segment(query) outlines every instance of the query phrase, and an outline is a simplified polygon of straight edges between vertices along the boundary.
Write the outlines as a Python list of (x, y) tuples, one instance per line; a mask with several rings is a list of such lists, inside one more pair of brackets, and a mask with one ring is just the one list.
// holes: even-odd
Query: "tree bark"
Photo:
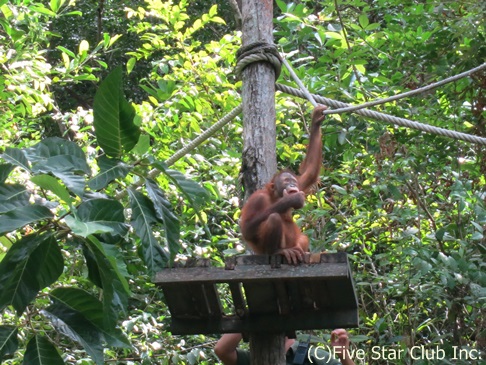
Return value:
[[(266, 62), (259, 62), (251, 64), (244, 69), (242, 75), (243, 85), (242, 89), (243, 101), (243, 120), (244, 124), (243, 135), (244, 144), (243, 149), (242, 164), (243, 186), (245, 190), (245, 198), (271, 180), (277, 170), (276, 155), (275, 98), (275, 73), (272, 65)], [(255, 42), (264, 41), (273, 45), (273, 0), (244, 0), (239, 3), (242, 15), (242, 39), (244, 47)], [(285, 365), (284, 334), (264, 333), (250, 333), (250, 341), (251, 361), (252, 365)]]
[(262, 333), (252, 333), (250, 336), (250, 345), (251, 365), (286, 365), (284, 350), (285, 340), (284, 334)]
[[(255, 62), (244, 68), (242, 76), (243, 84), (242, 90), (243, 98), (243, 119), (244, 125), (243, 136), (244, 144), (243, 148), (242, 165), (243, 186), (245, 190), (245, 198), (271, 180), (277, 169), (276, 156), (275, 100), (275, 73), (272, 65), (266, 62)], [(273, 0), (244, 0), (241, 5), (243, 20), (242, 28), (243, 34), (242, 38), (243, 46), (259, 41), (263, 41), (273, 44)]]

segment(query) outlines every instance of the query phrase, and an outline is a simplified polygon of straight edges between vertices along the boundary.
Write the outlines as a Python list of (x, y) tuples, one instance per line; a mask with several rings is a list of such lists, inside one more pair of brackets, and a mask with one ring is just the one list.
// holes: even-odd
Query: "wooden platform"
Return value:
[[(282, 263), (282, 256), (253, 255), (236, 257), (226, 263), (226, 268), (208, 267), (202, 266), (167, 269), (156, 274), (155, 283), (162, 289), (172, 317), (171, 331), (175, 334), (247, 333), (252, 332), (282, 332), (291, 333), (296, 330), (345, 328), (358, 327), (358, 307), (348, 259), (345, 253), (306, 255), (306, 263), (295, 265)], [(223, 299), (231, 302), (232, 313), (223, 313), (221, 291), (217, 288), (224, 285), (228, 287), (232, 297)]]

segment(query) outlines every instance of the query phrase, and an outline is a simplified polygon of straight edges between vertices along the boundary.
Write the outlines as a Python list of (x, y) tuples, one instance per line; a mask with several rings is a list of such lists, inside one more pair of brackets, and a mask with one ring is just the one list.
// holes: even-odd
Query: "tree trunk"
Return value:
[(254, 365), (286, 365), (284, 349), (285, 339), (284, 334), (262, 333), (251, 333), (250, 338), (251, 364)]
[[(243, 184), (246, 198), (253, 192), (268, 183), (277, 171), (276, 156), (275, 96), (275, 73), (272, 65), (266, 62), (258, 62), (251, 64), (244, 69), (242, 74), (243, 86), (243, 118), (244, 124), (243, 137), (244, 141), (242, 163)], [(273, 45), (273, 0), (246, 0), (241, 2), (243, 42), (243, 47), (258, 41), (264, 41)], [(250, 341), (251, 361), (252, 365), (285, 365), (284, 342), (284, 334), (262, 333), (250, 333)]]
[[(272, 65), (266, 62), (258, 62), (251, 64), (244, 69), (242, 74), (243, 86), (242, 90), (243, 100), (243, 118), (244, 124), (243, 137), (244, 141), (242, 163), (243, 186), (245, 190), (245, 198), (271, 180), (277, 169), (276, 156), (275, 97), (275, 73)], [(273, 44), (273, 0), (242, 0), (243, 32), (243, 46), (259, 41), (263, 41)]]

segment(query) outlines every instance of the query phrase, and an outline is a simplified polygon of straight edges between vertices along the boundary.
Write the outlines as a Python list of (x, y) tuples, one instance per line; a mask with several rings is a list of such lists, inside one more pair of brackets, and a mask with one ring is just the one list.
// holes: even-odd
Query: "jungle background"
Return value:
[[(234, 75), (235, 58), (242, 41), (232, 6), (227, 1), (0, 0), (0, 362), (7, 364), (217, 364), (212, 349), (219, 335), (174, 336), (169, 332), (170, 316), (162, 294), (152, 283), (152, 275), (174, 261), (190, 257), (209, 258), (214, 265), (222, 265), (225, 257), (244, 252), (237, 224), (241, 205), (242, 189), (240, 182), (242, 120), (240, 115), (210, 139), (169, 166), (165, 161), (240, 103), (241, 81)], [(345, 251), (349, 255), (359, 302), (360, 328), (350, 330), (354, 347), (366, 350), (365, 364), (480, 364), (478, 350), (486, 351), (486, 189), (486, 147), (399, 127), (352, 114), (328, 116), (323, 127), (324, 161), (319, 188), (296, 217), (311, 241), (312, 251)], [(355, 105), (415, 89), (475, 67), (486, 61), (486, 3), (479, 1), (386, 0), (282, 1), (275, 2), (275, 42), (311, 92)], [(376, 107), (381, 112), (445, 128), (486, 137), (486, 72), (481, 72), (426, 93)], [(276, 93), (278, 166), (296, 169), (303, 157), (312, 107), (306, 100)], [(372, 346), (406, 349), (422, 345), (427, 349), (443, 349), (445, 357), (388, 359), (372, 357)], [(295, 86), (284, 69), (278, 82)], [(328, 331), (312, 331), (325, 344)], [(453, 359), (454, 349), (465, 349), (462, 358)]]

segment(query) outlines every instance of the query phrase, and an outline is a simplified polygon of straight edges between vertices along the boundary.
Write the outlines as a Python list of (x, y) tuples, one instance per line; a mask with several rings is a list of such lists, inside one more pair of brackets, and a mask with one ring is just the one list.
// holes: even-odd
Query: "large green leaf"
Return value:
[(25, 150), (25, 154), (33, 164), (32, 171), (37, 174), (52, 174), (61, 180), (69, 190), (79, 196), (83, 196), (85, 185), (85, 177), (81, 175), (90, 175), (91, 171), (86, 161), (85, 155), (82, 149), (75, 143), (56, 137), (48, 138)]
[[(116, 246), (102, 243), (91, 235), (85, 243), (84, 248), (85, 256), (88, 262), (89, 274), (89, 278), (96, 276), (97, 285), (100, 285), (103, 289), (103, 314), (104, 328), (109, 329), (114, 328), (119, 317), (119, 315), (126, 312), (128, 304), (128, 297), (130, 294), (128, 283), (124, 275), (127, 275), (126, 268), (121, 255)], [(110, 346), (129, 346), (128, 339), (110, 330), (110, 337), (105, 332), (105, 339)]]
[(7, 212), (4, 214), (0, 215), (0, 235), (20, 228), (26, 225), (40, 220), (52, 218), (53, 216), (52, 212), (46, 207), (33, 204), (35, 205), (22, 206)]
[(30, 365), (63, 365), (65, 364), (62, 358), (58, 352), (56, 348), (46, 337), (40, 336), (34, 336), (28, 343), (26, 349), (24, 357), (23, 364)]
[(98, 300), (98, 299), (82, 289), (74, 288), (59, 288), (52, 291), (49, 296), (54, 300), (54, 305), (60, 305), (72, 313), (74, 313), (78, 316), (82, 316), (86, 322), (96, 329), (102, 337), (110, 346), (123, 347), (130, 347), (129, 342), (123, 334), (120, 329), (116, 328), (116, 323), (110, 323), (108, 326), (105, 320), (106, 313), (104, 310), (103, 303)]
[(30, 195), (25, 186), (18, 184), (8, 184), (0, 183), (0, 213), (4, 213), (19, 207), (21, 207), (29, 204), (29, 199)]
[(150, 275), (154, 275), (158, 271), (164, 268), (169, 258), (168, 252), (163, 249), (158, 242), (152, 232), (152, 227), (157, 221), (156, 213), (152, 201), (141, 193), (131, 189), (129, 189), (130, 204), (132, 211), (132, 216), (131, 221), (136, 234), (140, 237), (141, 243), (142, 256), (144, 261), (147, 266)]
[(134, 124), (135, 110), (133, 106), (124, 98), (122, 91), (122, 68), (117, 66), (106, 78), (101, 84), (95, 96), (93, 108), (94, 114), (94, 127), (98, 143), (107, 155), (113, 157), (120, 157), (124, 151), (130, 151), (137, 144), (140, 134), (139, 128)]
[(96, 223), (105, 226), (111, 227), (113, 233), (123, 236), (127, 233), (128, 227), (125, 223), (124, 209), (121, 203), (115, 200), (109, 199), (93, 199), (84, 202), (78, 206), (77, 211), (78, 218), (82, 221), (88, 223)]
[(113, 228), (107, 225), (101, 224), (94, 222), (84, 222), (80, 220), (74, 216), (69, 215), (64, 218), (67, 225), (75, 235), (83, 237), (87, 237), (92, 234), (113, 233)]
[[(88, 354), (94, 361), (96, 364), (101, 365), (104, 363), (103, 350), (102, 342), (103, 338), (102, 332), (89, 321), (87, 319), (82, 313), (66, 305), (62, 302), (58, 301), (53, 296), (54, 303), (44, 310), (42, 313), (51, 320), (52, 325), (61, 333), (82, 345)], [(71, 299), (74, 300), (78, 300), (78, 297)], [(86, 310), (91, 310), (94, 308), (91, 307)], [(85, 296), (90, 296), (87, 292)]]
[(65, 185), (68, 189), (77, 195), (81, 197), (84, 195), (84, 191), (86, 182), (84, 177), (77, 174), (71, 171), (52, 171), (53, 175), (59, 178)]
[(4, 356), (13, 354), (17, 350), (18, 346), (18, 341), (17, 337), (18, 329), (14, 326), (5, 325), (0, 327), (0, 364), (2, 361)]
[(61, 185), (57, 179), (52, 176), (43, 174), (41, 175), (32, 176), (31, 181), (40, 187), (45, 190), (51, 191), (53, 193), (66, 203), (71, 205), (72, 199), (69, 193), (64, 186)]
[(35, 297), (40, 290), (48, 286), (58, 279), (62, 273), (64, 266), (63, 258), (54, 236), (50, 234), (39, 235), (34, 235), (26, 236), (14, 244), (9, 250), (4, 258), (0, 263), (0, 310), (11, 303), (19, 315), (22, 314), (26, 307)]
[(179, 240), (180, 236), (180, 225), (179, 220), (172, 210), (172, 206), (165, 196), (163, 192), (153, 180), (147, 178), (146, 185), (148, 195), (154, 204), (155, 211), (158, 219), (163, 223), (166, 240), (168, 244), (171, 259), (173, 259), (178, 252), (180, 248)]
[(35, 163), (32, 168), (33, 173), (45, 173), (59, 171), (70, 171), (83, 174), (88, 174), (91, 172), (82, 167), (86, 162), (84, 158), (80, 158), (76, 156), (64, 155), (57, 155), (45, 159)]
[(101, 171), (89, 181), (88, 186), (93, 190), (98, 190), (102, 189), (108, 185), (112, 181), (118, 178), (123, 178), (130, 172), (130, 167), (121, 161), (115, 159), (111, 159), (104, 155), (102, 155), (98, 160), (98, 165)]
[(2, 155), (2, 158), (6, 161), (16, 166), (18, 166), (26, 170), (26, 171), (30, 171), (30, 165), (23, 151), (22, 150), (8, 147)]
[(45, 139), (24, 151), (30, 161), (34, 164), (33, 169), (43, 172), (52, 172), (57, 170), (64, 171), (68, 170), (71, 171), (84, 172), (86, 175), (92, 173), (86, 161), (85, 153), (83, 151), (76, 143), (57, 137), (53, 137)]

